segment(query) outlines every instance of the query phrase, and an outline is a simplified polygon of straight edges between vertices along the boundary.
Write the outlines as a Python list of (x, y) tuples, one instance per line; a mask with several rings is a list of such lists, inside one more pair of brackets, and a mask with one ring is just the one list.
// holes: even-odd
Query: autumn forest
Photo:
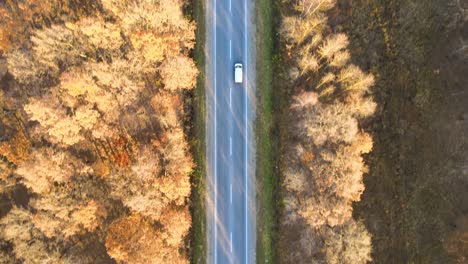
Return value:
[(182, 10), (186, 2), (176, 0), (160, 1), (45, 1), (8, 1), (0, 5), (1, 22), (0, 31), (2, 88), (0, 92), (1, 112), (1, 191), (4, 198), (0, 223), (1, 263), (107, 263), (112, 260), (128, 263), (188, 263), (186, 237), (191, 224), (187, 198), (190, 193), (190, 174), (194, 166), (184, 131), (185, 109), (191, 105), (184, 94), (194, 87), (198, 71), (188, 54), (194, 45), (195, 24), (183, 15)]
[[(468, 256), (467, 105), (467, 49), (468, 3), (458, 0), (438, 1), (382, 0), (256, 0), (257, 43), (270, 43), (271, 47), (257, 45), (259, 71), (269, 76), (258, 76), (258, 112), (266, 111), (271, 127), (264, 128), (265, 134), (256, 137), (269, 148), (258, 147), (256, 179), (258, 183), (257, 263), (318, 263), (341, 264), (390, 263), (468, 263)], [(204, 184), (204, 132), (204, 117), (204, 84), (204, 0), (2, 0), (0, 8), (0, 264), (206, 263)], [(264, 148), (273, 163), (262, 161)], [(260, 128), (265, 121), (261, 115), (255, 122)], [(272, 65), (262, 65), (261, 55)], [(260, 88), (269, 79), (268, 89)]]

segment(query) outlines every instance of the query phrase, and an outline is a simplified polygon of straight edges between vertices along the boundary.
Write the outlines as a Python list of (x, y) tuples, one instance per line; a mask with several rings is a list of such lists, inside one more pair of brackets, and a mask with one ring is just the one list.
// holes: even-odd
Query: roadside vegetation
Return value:
[(189, 263), (188, 233), (192, 223), (189, 207), (189, 197), (191, 193), (191, 176), (195, 167), (186, 133), (191, 130), (186, 125), (198, 71), (190, 55), (195, 43), (195, 23), (187, 18), (182, 11), (191, 3), (180, 0), (152, 0), (52, 1), (47, 0), (35, 1), (24, 0), (0, 2), (0, 193), (2, 200), (0, 219), (0, 263)]
[(278, 251), (281, 263), (301, 263), (305, 258), (314, 263), (365, 263), (371, 260), (371, 237), (362, 221), (352, 218), (353, 202), (358, 202), (364, 189), (363, 176), (367, 171), (362, 155), (371, 151), (373, 144), (372, 137), (362, 129), (362, 124), (372, 116), (376, 108), (371, 89), (374, 84), (374, 76), (366, 72), (351, 61), (351, 54), (348, 48), (349, 40), (347, 35), (329, 26), (328, 13), (335, 5), (335, 1), (298, 1), (292, 0), (280, 2), (281, 22), (279, 29), (281, 49), (280, 53), (282, 64), (286, 66), (274, 76), (279, 76), (281, 84), (276, 89), (288, 89), (288, 106), (281, 110), (281, 188), (282, 202)]
[(279, 181), (277, 168), (278, 156), (278, 138), (279, 134), (275, 132), (276, 117), (274, 114), (274, 107), (282, 97), (277, 97), (273, 89), (273, 69), (272, 54), (274, 45), (273, 32), (273, 16), (274, 8), (272, 0), (260, 0), (256, 2), (256, 29), (257, 63), (256, 67), (257, 73), (257, 97), (256, 140), (257, 151), (256, 155), (257, 195), (257, 206), (258, 210), (257, 217), (257, 250), (256, 259), (257, 263), (275, 263), (276, 257), (275, 247), (277, 239), (278, 211), (276, 205), (278, 196), (277, 194)]

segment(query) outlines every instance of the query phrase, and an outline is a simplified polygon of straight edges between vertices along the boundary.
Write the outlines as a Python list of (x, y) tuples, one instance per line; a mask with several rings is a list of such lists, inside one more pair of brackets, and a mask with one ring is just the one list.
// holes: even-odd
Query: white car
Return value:
[(242, 83), (243, 81), (243, 67), (241, 63), (236, 63), (234, 66), (234, 77), (235, 83)]

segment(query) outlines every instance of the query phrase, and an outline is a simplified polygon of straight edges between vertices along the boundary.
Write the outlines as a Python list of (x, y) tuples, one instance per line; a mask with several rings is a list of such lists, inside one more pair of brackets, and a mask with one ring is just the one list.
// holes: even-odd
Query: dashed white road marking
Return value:
[(233, 249), (232, 236), (232, 230), (230, 233), (230, 251), (232, 254)]

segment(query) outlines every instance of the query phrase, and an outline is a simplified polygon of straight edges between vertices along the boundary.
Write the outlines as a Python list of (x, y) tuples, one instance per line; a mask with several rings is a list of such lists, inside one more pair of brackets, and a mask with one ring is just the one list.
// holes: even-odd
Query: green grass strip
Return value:
[(273, 10), (272, 0), (257, 0), (255, 9), (257, 33), (257, 94), (258, 98), (256, 127), (257, 151), (256, 175), (257, 175), (258, 202), (257, 229), (257, 263), (274, 263), (275, 257), (275, 227), (277, 222), (275, 190), (277, 189), (277, 173), (275, 169), (275, 159), (277, 151), (277, 147), (272, 136), (272, 129), (274, 124), (273, 107), (273, 87), (272, 82), (273, 70), (272, 63), (273, 39), (273, 22), (272, 18)]
[(191, 197), (192, 205), (191, 209), (192, 215), (192, 225), (190, 245), (191, 247), (191, 263), (198, 264), (205, 264), (207, 251), (206, 238), (206, 212), (205, 203), (206, 181), (205, 128), (206, 117), (205, 102), (205, 57), (204, 53), (205, 45), (205, 0), (193, 0), (193, 17), (197, 24), (196, 39), (196, 44), (194, 52), (194, 58), (200, 72), (197, 80), (197, 84), (194, 92), (193, 107), (194, 107), (193, 116), (192, 147), (194, 154), (194, 158), (197, 165), (196, 169), (192, 177), (192, 192)]

